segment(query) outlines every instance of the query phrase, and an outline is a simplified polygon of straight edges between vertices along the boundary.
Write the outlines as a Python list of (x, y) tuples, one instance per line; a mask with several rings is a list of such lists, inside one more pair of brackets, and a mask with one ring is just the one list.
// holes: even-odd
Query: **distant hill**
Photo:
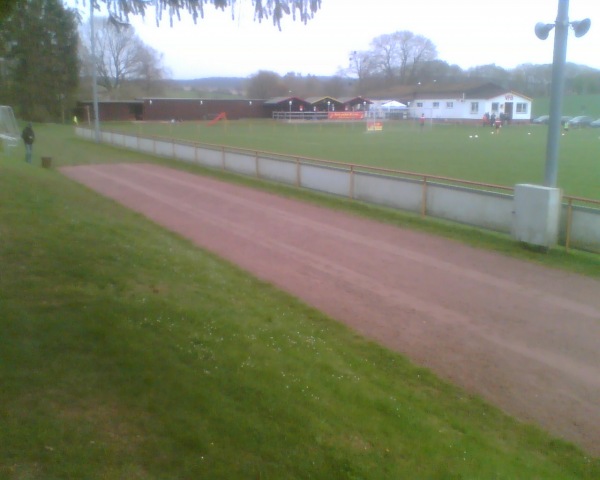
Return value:
[(226, 89), (231, 90), (242, 89), (247, 79), (246, 77), (209, 77), (205, 78), (191, 79), (182, 80), (174, 79), (168, 80), (168, 82), (182, 87), (186, 87), (208, 89)]
[[(162, 80), (158, 84), (162, 92), (161, 96), (168, 98), (216, 98), (220, 99), (237, 98), (245, 98), (250, 81), (250, 77), (208, 77), (195, 79), (168, 79)], [(343, 80), (342, 94), (340, 88), (340, 78), (336, 76), (298, 76), (283, 76), (279, 87), (283, 86), (284, 91), (292, 90), (298, 96), (332, 95), (331, 91), (338, 91), (337, 97), (351, 95), (351, 90), (354, 80), (348, 79)], [(274, 93), (270, 96), (283, 95)]]
[(164, 97), (169, 98), (217, 98), (221, 99), (236, 98), (242, 98), (244, 95), (246, 78), (242, 77), (210, 77), (208, 78), (190, 79), (182, 80), (172, 79), (164, 80), (160, 82)]

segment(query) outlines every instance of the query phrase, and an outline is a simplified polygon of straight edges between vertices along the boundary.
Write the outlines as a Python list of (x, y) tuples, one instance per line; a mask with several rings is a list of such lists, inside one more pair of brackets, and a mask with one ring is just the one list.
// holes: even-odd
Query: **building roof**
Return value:
[(342, 104), (343, 102), (334, 98), (329, 96), (318, 97), (314, 96), (316, 97), (309, 97), (304, 100), (312, 105), (329, 101), (335, 103), (337, 103)]
[(361, 103), (365, 102), (368, 104), (372, 104), (373, 102), (372, 101), (361, 96), (356, 96), (354, 97), (341, 97), (338, 99), (341, 103), (345, 104), (356, 103)]
[(244, 98), (212, 98), (200, 97), (192, 98), (170, 97), (142, 97), (140, 101), (149, 101), (172, 102), (196, 102), (200, 101), (205, 102), (243, 102), (245, 101), (260, 102), (264, 101), (262, 99)]
[(288, 101), (294, 97), (274, 97), (265, 101), (264, 105), (275, 105), (281, 103), (285, 101)]
[(521, 94), (510, 91), (492, 82), (479, 80), (477, 81), (468, 81), (457, 83), (439, 83), (435, 82), (426, 84), (408, 85), (397, 86), (383, 92), (379, 96), (386, 98), (395, 98), (405, 102), (423, 98), (432, 99), (441, 99), (452, 98), (461, 99), (492, 98), (510, 92), (525, 98), (529, 98)]
[[(137, 100), (98, 100), (98, 104), (104, 104), (102, 105), (111, 104), (143, 104), (143, 101), (139, 100), (135, 99)], [(77, 101), (78, 104), (86, 105), (88, 104), (92, 104), (94, 100), (86, 100), (84, 101)]]
[(272, 106), (284, 103), (286, 103), (286, 104), (290, 101), (297, 103), (302, 103), (306, 104), (310, 103), (305, 100), (298, 97), (290, 96), (286, 96), (288, 97), (274, 97), (265, 101), (264, 104), (266, 106)]
[(313, 105), (325, 103), (328, 101), (339, 104), (361, 103), (366, 102), (370, 104), (373, 102), (360, 96), (350, 97), (343, 97), (338, 99), (328, 96), (314, 96), (303, 99), (296, 97), (274, 97), (264, 102), (265, 106), (276, 105), (283, 103), (287, 103), (291, 100), (295, 102)]

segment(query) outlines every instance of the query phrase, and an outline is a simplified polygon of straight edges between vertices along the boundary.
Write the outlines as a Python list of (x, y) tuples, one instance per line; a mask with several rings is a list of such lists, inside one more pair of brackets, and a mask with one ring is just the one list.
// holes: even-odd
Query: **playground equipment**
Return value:
[(226, 112), (221, 112), (212, 120), (208, 123), (209, 126), (212, 125), (216, 124), (218, 121), (223, 120), (227, 120), (227, 117)]

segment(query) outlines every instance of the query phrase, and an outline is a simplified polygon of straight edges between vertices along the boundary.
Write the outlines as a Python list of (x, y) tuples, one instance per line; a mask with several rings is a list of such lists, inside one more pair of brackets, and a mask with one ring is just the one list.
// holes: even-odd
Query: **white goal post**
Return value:
[(18, 125), (16, 121), (12, 107), (2, 105), (0, 108), (0, 140), (2, 141), (3, 151), (5, 151), (11, 147), (15, 147), (19, 144), (20, 133)]

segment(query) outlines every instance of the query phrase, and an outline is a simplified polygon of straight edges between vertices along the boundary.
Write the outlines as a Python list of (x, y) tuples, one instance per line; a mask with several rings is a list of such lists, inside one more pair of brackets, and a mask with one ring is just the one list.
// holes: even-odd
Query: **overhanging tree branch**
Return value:
[[(145, 16), (148, 10), (156, 7), (156, 19), (158, 24), (162, 20), (163, 14), (167, 13), (171, 26), (174, 18), (180, 21), (182, 13), (190, 15), (194, 22), (204, 17), (204, 9), (206, 5), (211, 5), (218, 9), (224, 10), (229, 7), (233, 10), (236, 3), (242, 1), (251, 1), (254, 8), (254, 19), (262, 23), (262, 20), (271, 18), (274, 25), (280, 28), (280, 22), (287, 15), (291, 15), (294, 20), (298, 19), (304, 23), (313, 18), (321, 5), (321, 0), (76, 0), (81, 3), (93, 2), (95, 7), (99, 9), (101, 5), (106, 6), (110, 16), (126, 20), (131, 16)], [(12, 3), (17, 0), (7, 0)]]

